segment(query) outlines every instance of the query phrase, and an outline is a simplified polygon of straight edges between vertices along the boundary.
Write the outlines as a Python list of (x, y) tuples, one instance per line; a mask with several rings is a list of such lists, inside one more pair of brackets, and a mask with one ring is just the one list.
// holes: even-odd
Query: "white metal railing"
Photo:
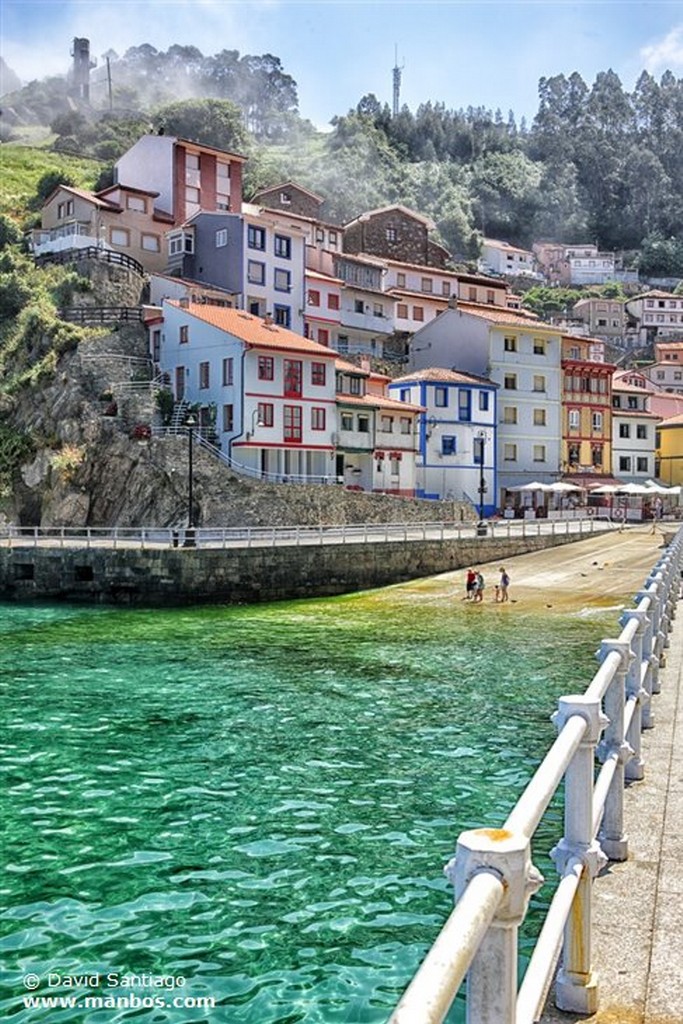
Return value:
[[(436, 1024), (443, 1021), (463, 979), (467, 976), (467, 1024), (532, 1024), (539, 1019), (561, 953), (555, 988), (556, 1004), (561, 1010), (588, 1015), (597, 1012), (599, 994), (592, 956), (592, 882), (607, 860), (625, 860), (629, 851), (623, 823), (624, 781), (644, 778), (640, 730), (652, 726), (651, 695), (659, 691), (659, 673), (681, 589), (683, 562), (683, 531), (681, 527), (635, 597), (635, 607), (622, 613), (620, 637), (603, 640), (597, 655), (601, 665), (583, 694), (563, 696), (553, 717), (558, 736), (501, 829), (475, 829), (460, 834), (455, 857), (445, 868), (455, 887), (456, 906), (390, 1018), (390, 1024)], [(564, 834), (551, 853), (560, 879), (519, 990), (517, 985), (518, 933), (532, 895), (544, 881), (531, 862), (531, 839), (563, 778), (565, 795)], [(596, 752), (601, 767), (594, 781)]]
[[(301, 525), (273, 527), (192, 527), (193, 547), (214, 548), (272, 546), (298, 546), (330, 544), (481, 540), (478, 524), (457, 522), (399, 522), (378, 524), (372, 523), (309, 526)], [(156, 527), (152, 526), (128, 527), (53, 527), (2, 525), (0, 529), (0, 543), (25, 546), (138, 547), (182, 546), (187, 530), (185, 526)], [(579, 539), (596, 531), (615, 529), (615, 523), (585, 519), (563, 522), (525, 521), (487, 523), (489, 537), (499, 540), (545, 536), (574, 536)]]

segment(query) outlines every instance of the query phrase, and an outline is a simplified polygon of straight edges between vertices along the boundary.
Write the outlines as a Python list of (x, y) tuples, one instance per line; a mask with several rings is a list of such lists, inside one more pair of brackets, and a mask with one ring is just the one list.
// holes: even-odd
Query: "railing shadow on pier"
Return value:
[[(627, 860), (629, 844), (624, 832), (624, 783), (644, 778), (645, 767), (641, 754), (641, 731), (652, 726), (651, 697), (660, 690), (659, 671), (665, 662), (672, 622), (681, 592), (683, 561), (683, 528), (678, 531), (619, 622), (623, 628), (617, 638), (602, 640), (597, 656), (601, 665), (584, 693), (562, 696), (553, 718), (558, 736), (501, 829), (473, 829), (460, 834), (454, 858), (445, 869), (455, 888), (456, 905), (392, 1015), (389, 1024), (436, 1024), (444, 1019), (466, 977), (466, 1017), (468, 1024), (532, 1024), (539, 1019), (555, 973), (555, 1002), (560, 1010), (588, 1015), (598, 1011), (599, 993), (592, 952), (592, 900), (594, 880), (606, 862)], [(522, 984), (518, 987), (518, 934), (532, 896), (545, 881), (531, 861), (531, 840), (562, 779), (565, 793), (564, 834), (551, 852), (560, 880), (536, 942)], [(601, 768), (595, 772), (596, 756)]]

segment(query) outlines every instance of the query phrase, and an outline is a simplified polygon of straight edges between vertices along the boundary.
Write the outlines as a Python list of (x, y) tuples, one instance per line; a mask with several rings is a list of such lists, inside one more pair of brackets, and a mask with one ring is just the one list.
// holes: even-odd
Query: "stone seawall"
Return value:
[(307, 597), (331, 596), (398, 583), (462, 568), (470, 564), (481, 564), (582, 539), (576, 535), (506, 539), (480, 538), (468, 540), (378, 542), (253, 548), (203, 549), (137, 549), (32, 547), (17, 544), (0, 550), (0, 599), (8, 601), (53, 600), (157, 607), (212, 603), (253, 603)]

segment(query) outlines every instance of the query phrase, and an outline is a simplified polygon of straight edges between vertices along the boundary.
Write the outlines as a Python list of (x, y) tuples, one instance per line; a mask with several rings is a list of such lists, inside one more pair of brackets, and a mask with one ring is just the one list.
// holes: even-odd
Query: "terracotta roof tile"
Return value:
[(267, 323), (262, 319), (246, 312), (232, 308), (190, 303), (186, 309), (176, 300), (169, 300), (168, 304), (184, 311), (195, 318), (233, 335), (252, 347), (278, 349), (288, 351), (295, 351), (325, 358), (335, 359), (338, 354), (334, 351), (283, 327)]
[(488, 378), (460, 371), (437, 367), (418, 370), (392, 380), (391, 384), (401, 384), (419, 381), (434, 381), (447, 383), (484, 384), (495, 388), (500, 387)]

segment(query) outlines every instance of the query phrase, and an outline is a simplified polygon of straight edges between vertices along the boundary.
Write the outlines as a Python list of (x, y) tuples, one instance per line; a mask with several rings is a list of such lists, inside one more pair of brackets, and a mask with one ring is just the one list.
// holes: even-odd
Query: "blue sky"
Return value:
[(90, 38), (92, 55), (98, 57), (110, 47), (121, 53), (130, 46), (148, 43), (163, 51), (173, 43), (194, 44), (207, 56), (224, 48), (252, 54), (274, 53), (298, 84), (300, 113), (322, 127), (336, 114), (344, 113), (368, 92), (391, 104), (395, 45), (403, 68), (401, 101), (413, 109), (426, 100), (442, 101), (449, 107), (484, 106), (532, 118), (537, 108), (538, 78), (578, 70), (590, 86), (597, 72), (611, 67), (630, 91), (643, 67), (659, 77), (666, 68), (683, 77), (683, 6), (679, 0), (636, 2), (629, 0), (510, 0), (503, 2), (480, 0), (398, 0), (342, 0), (233, 2), (229, 0), (40, 0), (4, 0), (0, 25), (2, 56), (24, 81), (66, 71), (73, 36)]

